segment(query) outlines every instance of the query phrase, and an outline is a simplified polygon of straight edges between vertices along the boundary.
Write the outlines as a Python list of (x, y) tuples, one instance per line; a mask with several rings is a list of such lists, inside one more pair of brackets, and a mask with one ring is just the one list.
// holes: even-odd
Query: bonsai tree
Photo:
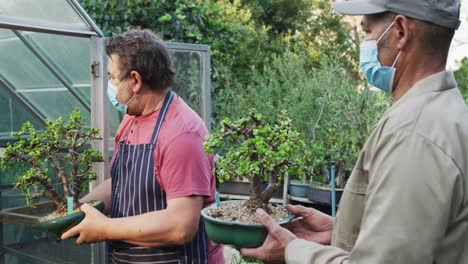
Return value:
[[(221, 123), (221, 128), (206, 139), (205, 150), (208, 155), (217, 151), (217, 155), (215, 174), (218, 179), (222, 182), (234, 177), (246, 177), (250, 183), (250, 192), (249, 199), (246, 204), (249, 209), (262, 208), (269, 212), (268, 202), (277, 190), (281, 181), (286, 173), (291, 170), (301, 177), (305, 177), (304, 168), (304, 160), (307, 156), (303, 150), (305, 145), (300, 134), (292, 129), (292, 122), (286, 115), (286, 111), (282, 111), (278, 119), (272, 124), (267, 123), (265, 117), (255, 111), (251, 110), (248, 116), (235, 121), (224, 119)], [(268, 182), (266, 188), (262, 189), (262, 182)]]
[[(0, 166), (2, 170), (19, 163), (23, 175), (19, 177), (14, 187), (22, 191), (29, 206), (34, 207), (34, 198), (44, 198), (52, 201), (55, 205), (57, 213), (64, 213), (67, 209), (67, 197), (73, 197), (74, 209), (80, 207), (79, 198), (81, 193), (87, 189), (88, 183), (96, 178), (96, 174), (92, 169), (94, 162), (103, 162), (103, 157), (99, 151), (84, 145), (91, 140), (101, 140), (98, 130), (93, 128), (87, 130), (79, 111), (75, 109), (68, 117), (68, 122), (64, 122), (60, 117), (57, 121), (46, 120), (45, 132), (38, 133), (29, 121), (24, 123), (21, 131), (13, 134), (18, 141), (13, 144), (8, 144), (3, 155)], [(57, 174), (58, 182), (51, 176)], [(53, 172), (49, 173), (51, 168)]]

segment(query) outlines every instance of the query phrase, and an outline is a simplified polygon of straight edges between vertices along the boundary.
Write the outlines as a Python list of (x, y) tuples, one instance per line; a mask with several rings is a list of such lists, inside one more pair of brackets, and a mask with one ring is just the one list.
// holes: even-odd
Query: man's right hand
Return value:
[(290, 223), (289, 229), (293, 233), (299, 238), (325, 245), (330, 245), (331, 241), (332, 233), (334, 222), (334, 218), (315, 209), (311, 208), (307, 208), (303, 206), (299, 205), (287, 205), (287, 210), (294, 214), (299, 216)]

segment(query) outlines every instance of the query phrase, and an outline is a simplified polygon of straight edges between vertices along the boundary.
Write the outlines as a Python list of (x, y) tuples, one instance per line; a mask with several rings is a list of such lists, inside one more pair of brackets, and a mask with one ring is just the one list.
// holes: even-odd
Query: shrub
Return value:
[(466, 103), (468, 104), (468, 58), (465, 57), (465, 58), (460, 61), (459, 64), (459, 68), (455, 73), (455, 77), (457, 81), (459, 89), (464, 97)]

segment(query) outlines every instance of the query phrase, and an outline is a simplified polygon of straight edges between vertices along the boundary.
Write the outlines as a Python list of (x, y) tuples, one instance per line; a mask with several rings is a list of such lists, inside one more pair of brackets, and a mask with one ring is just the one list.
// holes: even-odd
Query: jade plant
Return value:
[[(307, 155), (305, 151), (305, 144), (301, 135), (293, 129), (291, 121), (287, 116), (286, 111), (282, 111), (277, 120), (271, 123), (266, 122), (266, 118), (252, 109), (247, 117), (232, 121), (227, 118), (221, 122), (221, 128), (207, 138), (204, 146), (207, 154), (217, 153), (215, 173), (220, 182), (239, 177), (244, 177), (248, 179), (250, 184), (250, 191), (249, 200), (245, 203), (249, 209), (262, 208), (270, 212), (268, 205), (269, 201), (277, 190), (286, 173), (292, 171), (301, 178), (305, 177), (304, 164)], [(261, 187), (263, 182), (267, 183), (266, 188)]]
[(19, 190), (25, 195), (27, 203), (30, 207), (34, 207), (34, 199), (39, 198), (44, 198), (53, 202), (57, 213), (65, 213), (67, 209), (67, 197), (73, 197), (73, 209), (77, 208), (81, 205), (79, 201), (80, 195), (88, 188), (88, 183), (96, 178), (96, 174), (93, 170), (93, 163), (102, 162), (103, 158), (100, 152), (90, 147), (87, 143), (93, 140), (103, 140), (99, 135), (99, 130), (94, 128), (87, 129), (79, 111), (75, 109), (68, 117), (67, 123), (60, 118), (55, 121), (45, 120), (45, 131), (38, 133), (29, 121), (23, 123), (22, 130), (12, 134), (18, 140), (13, 144), (9, 144), (5, 150), (2, 158), (0, 168), (4, 170), (12, 166), (19, 165), (21, 175), (17, 180), (14, 188)]

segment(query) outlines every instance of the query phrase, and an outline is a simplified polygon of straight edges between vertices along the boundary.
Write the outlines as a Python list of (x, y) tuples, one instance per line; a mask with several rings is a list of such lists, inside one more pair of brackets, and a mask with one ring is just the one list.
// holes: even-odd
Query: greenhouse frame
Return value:
[[(98, 163), (94, 168), (99, 178), (89, 187), (91, 189), (109, 177), (109, 162), (112, 155), (114, 142), (113, 137), (123, 115), (108, 103), (106, 91), (107, 87), (107, 59), (104, 46), (105, 36), (76, 0), (49, 0), (45, 6), (43, 1), (29, 0), (18, 0), (12, 1), (0, 0), (0, 157), (7, 144), (16, 140), (10, 133), (20, 131), (23, 123), (28, 120), (34, 125), (37, 131), (44, 129), (46, 119), (54, 120), (66, 117), (73, 109), (78, 108), (85, 120), (87, 127), (99, 129), (104, 140), (93, 143), (93, 147), (102, 153), (106, 162)], [(46, 233), (21, 225), (0, 222), (0, 263), (106, 263), (106, 251), (104, 243), (80, 246), (75, 245), (74, 240), (60, 242)], [(176, 78), (173, 90), (178, 94), (202, 117), (209, 128), (211, 123), (210, 46), (179, 43), (167, 43), (175, 68)], [(25, 200), (22, 194), (12, 189), (15, 179), (19, 176), (14, 171), (0, 171), (0, 210), (25, 205)]]

